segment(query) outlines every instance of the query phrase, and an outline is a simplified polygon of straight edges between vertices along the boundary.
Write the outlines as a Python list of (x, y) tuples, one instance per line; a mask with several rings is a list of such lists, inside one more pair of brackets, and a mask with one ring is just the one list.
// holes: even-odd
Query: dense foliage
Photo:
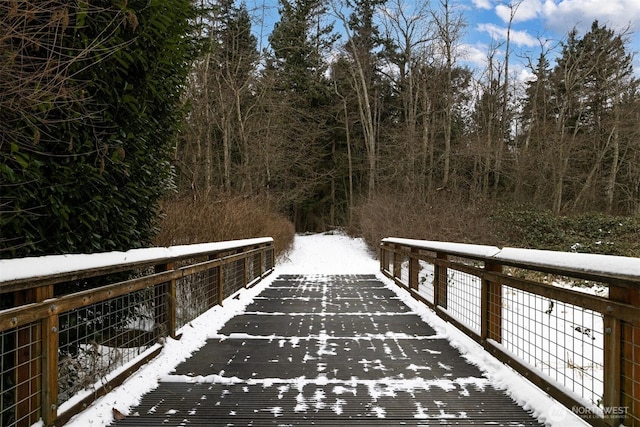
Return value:
[(496, 240), (505, 245), (528, 248), (584, 253), (598, 253), (603, 254), (640, 257), (640, 243), (637, 238), (640, 234), (640, 217), (619, 217), (595, 213), (589, 213), (571, 216), (558, 216), (549, 211), (529, 209), (521, 209), (510, 207), (501, 209), (493, 214), (492, 219), (496, 232)]
[(126, 249), (147, 245), (155, 232), (158, 200), (173, 182), (170, 155), (183, 114), (181, 95), (195, 50), (192, 24), (195, 11), (189, 0), (71, 1), (57, 0), (44, 2), (11, 2), (0, 9), (0, 20), (3, 24), (2, 53), (15, 61), (2, 66), (3, 85), (10, 72), (18, 73), (20, 89), (1, 93), (3, 107), (0, 111), (3, 128), (0, 143), (0, 177), (1, 217), (0, 255), (4, 257), (60, 253)]

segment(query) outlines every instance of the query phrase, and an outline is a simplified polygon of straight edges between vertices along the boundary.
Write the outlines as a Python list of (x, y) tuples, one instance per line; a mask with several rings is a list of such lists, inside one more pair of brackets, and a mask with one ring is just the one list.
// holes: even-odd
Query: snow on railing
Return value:
[(97, 254), (59, 255), (8, 260), (0, 260), (0, 385), (0, 426), (30, 425), (41, 419), (45, 425), (61, 424), (111, 387), (120, 383), (140, 366), (158, 354), (166, 337), (176, 338), (179, 328), (244, 287), (251, 286), (273, 271), (275, 260), (273, 238), (259, 238), (215, 243), (144, 249)]
[(640, 425), (640, 348), (640, 259), (625, 257), (532, 250), (393, 238), (382, 239), (380, 250), (381, 271), (430, 307), (439, 315), (457, 326), (480, 343), (495, 356), (512, 367), (593, 425)]

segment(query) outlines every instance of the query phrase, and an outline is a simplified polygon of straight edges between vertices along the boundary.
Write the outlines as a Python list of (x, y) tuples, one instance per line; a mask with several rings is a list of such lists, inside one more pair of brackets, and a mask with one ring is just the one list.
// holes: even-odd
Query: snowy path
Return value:
[(174, 426), (181, 425), (206, 425), (213, 422), (220, 425), (346, 425), (422, 425), (431, 421), (452, 423), (532, 426), (541, 425), (503, 392), (495, 389), (477, 367), (465, 361), (453, 347), (415, 314), (388, 288), (373, 275), (310, 275), (286, 274), (279, 277), (256, 297), (244, 312), (234, 317), (197, 352), (171, 374), (162, 378), (158, 389), (146, 395), (130, 416), (114, 425), (123, 426), (146, 424)]
[[(168, 340), (160, 356), (150, 363), (116, 390), (99, 400), (68, 424), (75, 426), (103, 426), (112, 423), (114, 409), (128, 416), (130, 420), (140, 419), (134, 415), (145, 394), (164, 385), (175, 387), (186, 382), (194, 386), (219, 387), (228, 386), (231, 393), (245, 390), (251, 380), (226, 371), (222, 373), (204, 370), (202, 374), (176, 371), (176, 367), (186, 360), (208, 352), (196, 352), (205, 346), (233, 341), (240, 344), (273, 342), (285, 352), (265, 362), (273, 370), (276, 365), (291, 372), (276, 376), (263, 375), (253, 385), (276, 390), (281, 399), (301, 398), (290, 410), (303, 409), (310, 411), (320, 405), (331, 415), (347, 409), (341, 402), (348, 396), (377, 394), (387, 403), (368, 406), (370, 416), (383, 415), (385, 405), (390, 405), (389, 394), (403, 393), (402, 400), (411, 395), (406, 383), (409, 373), (420, 379), (418, 390), (424, 390), (425, 382), (435, 380), (422, 378), (422, 374), (429, 371), (425, 362), (409, 364), (396, 362), (418, 347), (424, 360), (430, 349), (414, 346), (429, 340), (410, 339), (412, 351), (396, 345), (397, 337), (387, 337), (383, 331), (399, 334), (407, 332), (386, 323), (390, 318), (405, 322), (408, 315), (421, 318), (426, 337), (438, 336), (438, 343), (450, 342), (470, 365), (473, 375), (467, 375), (473, 385), (465, 385), (467, 391), (474, 392), (479, 387), (503, 389), (512, 399), (546, 425), (567, 427), (587, 425), (571, 413), (488, 354), (473, 341), (439, 318), (379, 273), (379, 264), (366, 249), (363, 241), (339, 235), (297, 236), (294, 249), (287, 259), (277, 265), (275, 273), (258, 285), (206, 313), (183, 328), (181, 341)], [(231, 330), (248, 307), (254, 317), (267, 308), (259, 306), (267, 302), (269, 293), (279, 292), (277, 275), (315, 275), (317, 290), (327, 293), (329, 288), (321, 284), (323, 276), (339, 274), (373, 275), (392, 295), (388, 300), (401, 301), (410, 309), (410, 313), (395, 306), (391, 310), (394, 316), (384, 316), (381, 312), (377, 321), (379, 331), (368, 330), (347, 332), (349, 322), (335, 323), (337, 313), (351, 315), (354, 319), (364, 317), (356, 306), (343, 306), (329, 311), (328, 300), (318, 299), (304, 316), (292, 306), (287, 308), (285, 301), (294, 301), (280, 298), (282, 306), (272, 313), (270, 322), (259, 322), (252, 333)], [(369, 354), (357, 362), (340, 365), (337, 373), (329, 369), (327, 361), (316, 361), (307, 365), (292, 362), (294, 358), (317, 357), (324, 351), (327, 357), (346, 359), (348, 355), (345, 339), (350, 339), (351, 344), (362, 342), (363, 333), (370, 345), (378, 350), (375, 354)], [(274, 335), (273, 331), (258, 329), (263, 325), (274, 324), (276, 318), (300, 320), (303, 329), (288, 337)], [(396, 377), (396, 381), (380, 389), (371, 388), (364, 371), (365, 367), (370, 372), (386, 373), (381, 378)], [(442, 374), (439, 378), (445, 381), (439, 384), (431, 383), (431, 388), (442, 390), (452, 386), (455, 391), (447, 397), (458, 395), (463, 389), (461, 384), (449, 382), (437, 362), (431, 369)], [(431, 408), (425, 404), (423, 413), (414, 405), (412, 414), (432, 415), (441, 409), (446, 412), (446, 400), (431, 399)], [(235, 360), (247, 363), (267, 356), (259, 351), (248, 354), (236, 354)], [(284, 406), (262, 402), (273, 423)], [(324, 311), (326, 321), (318, 326), (304, 324), (304, 320)], [(174, 415), (175, 408), (165, 408), (166, 416)], [(266, 366), (258, 363), (255, 370), (257, 375)], [(276, 386), (273, 379), (288, 379)], [(330, 337), (329, 330), (338, 331)], [(325, 394), (318, 392), (321, 385)], [(347, 380), (354, 381), (350, 387)]]

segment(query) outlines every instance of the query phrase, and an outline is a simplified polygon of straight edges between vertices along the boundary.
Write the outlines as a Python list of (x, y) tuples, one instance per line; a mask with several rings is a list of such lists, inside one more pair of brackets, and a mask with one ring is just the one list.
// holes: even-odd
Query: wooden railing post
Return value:
[[(605, 421), (608, 425), (615, 426), (621, 424), (635, 426), (640, 426), (640, 368), (640, 326), (621, 321), (605, 313), (604, 320), (605, 333), (604, 338), (604, 386), (603, 405), (605, 412)], [(615, 286), (611, 285), (609, 289), (609, 299), (615, 301), (640, 307), (640, 289)]]
[[(481, 338), (484, 340), (491, 339), (499, 343), (502, 339), (502, 287), (501, 283), (493, 281), (483, 278), (481, 286)], [(502, 265), (494, 263), (485, 262), (485, 271), (491, 272), (502, 273)]]
[[(49, 339), (56, 339), (54, 343), (57, 353), (57, 334), (50, 338), (50, 334), (44, 330), (47, 326), (45, 320), (40, 323), (18, 329), (15, 335), (15, 355), (14, 359), (16, 388), (15, 395), (15, 418), (19, 425), (31, 425), (47, 412), (47, 417), (52, 408), (44, 406), (50, 403), (44, 400), (45, 396), (44, 383), (50, 383), (49, 379), (43, 379), (43, 369), (47, 370), (47, 375), (51, 375), (57, 391), (57, 363), (53, 373), (48, 370), (49, 359), (42, 358), (39, 362), (38, 356), (42, 355), (45, 347), (49, 346)], [(14, 292), (14, 304), (17, 306), (40, 302), (53, 297), (53, 285)], [(57, 392), (54, 393), (56, 400), (50, 404), (57, 405)], [(57, 411), (57, 406), (52, 409)], [(42, 342), (46, 337), (47, 341)]]
[[(434, 305), (439, 306), (445, 309), (447, 308), (447, 287), (448, 285), (447, 268), (439, 265), (440, 264), (434, 264), (434, 277), (433, 282), (434, 290)], [(448, 258), (447, 254), (438, 252), (435, 257), (439, 260), (447, 260)]]
[(419, 261), (417, 257), (418, 249), (413, 246), (410, 251), (409, 258), (409, 285), (410, 289), (418, 290), (419, 286), (418, 281), (419, 272), (420, 270)]

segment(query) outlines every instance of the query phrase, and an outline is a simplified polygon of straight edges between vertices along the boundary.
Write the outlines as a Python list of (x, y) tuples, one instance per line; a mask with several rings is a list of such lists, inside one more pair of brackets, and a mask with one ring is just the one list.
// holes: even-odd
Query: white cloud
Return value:
[(472, 2), (477, 8), (484, 9), (490, 9), (493, 7), (492, 4), (491, 0), (472, 0)]
[[(539, 46), (539, 40), (530, 35), (527, 31), (523, 31), (511, 29), (510, 39), (517, 46), (534, 47)], [(494, 24), (486, 23), (478, 25), (478, 29), (479, 31), (488, 33), (494, 40), (506, 40), (508, 28), (498, 26)]]
[(560, 33), (565, 34), (575, 27), (581, 32), (588, 30), (594, 20), (598, 20), (601, 25), (606, 25), (611, 28), (618, 31), (630, 25), (637, 25), (640, 21), (640, 0), (559, 0), (545, 0), (542, 9), (542, 15), (550, 29)]
[(517, 75), (517, 81), (522, 82), (527, 82), (534, 81), (536, 80), (536, 76), (527, 68), (522, 68), (518, 70)]
[[(522, 22), (537, 18), (541, 14), (543, 6), (541, 0), (523, 0), (515, 9), (515, 13), (513, 22)], [(512, 10), (509, 6), (503, 3), (495, 7), (496, 13), (501, 20), (506, 23), (510, 21)]]
[(487, 56), (488, 48), (486, 45), (480, 44), (473, 45), (469, 44), (463, 44), (459, 46), (459, 52), (458, 52), (463, 60), (472, 65), (472, 68), (482, 68), (486, 67), (487, 61)]

